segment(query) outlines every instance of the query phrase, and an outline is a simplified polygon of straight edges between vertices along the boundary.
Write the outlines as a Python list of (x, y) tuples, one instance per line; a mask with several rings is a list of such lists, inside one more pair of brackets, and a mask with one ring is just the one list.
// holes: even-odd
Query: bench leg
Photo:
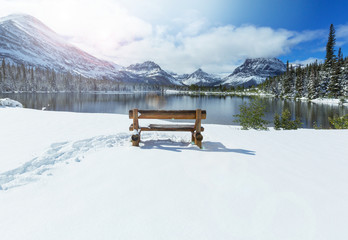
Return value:
[(132, 146), (139, 146), (140, 138), (140, 132), (139, 134), (135, 134), (131, 136), (132, 144)]
[(194, 143), (196, 142), (195, 137), (195, 133), (193, 132), (191, 132), (192, 134), (191, 142)]
[(202, 148), (202, 143), (203, 137), (201, 133), (200, 132), (196, 132), (194, 135), (195, 139), (195, 144), (200, 148)]

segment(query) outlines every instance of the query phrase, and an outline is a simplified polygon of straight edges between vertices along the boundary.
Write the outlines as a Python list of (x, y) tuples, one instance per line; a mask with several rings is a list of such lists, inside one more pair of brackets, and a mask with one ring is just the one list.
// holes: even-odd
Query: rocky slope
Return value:
[(147, 62), (134, 64), (122, 69), (121, 72), (122, 72), (133, 78), (143, 79), (144, 84), (145, 83), (150, 83), (160, 85), (181, 85), (172, 75), (161, 69), (161, 67), (157, 64), (151, 61), (145, 61)]
[(106, 61), (101, 60), (79, 49), (68, 43), (59, 35), (50, 29), (37, 19), (29, 15), (11, 15), (0, 19), (0, 57), (12, 62), (19, 64), (25, 64), (36, 67), (50, 68), (55, 70), (80, 74), (87, 77), (100, 78), (108, 78), (112, 79), (116, 78), (115, 74), (122, 66)]
[(212, 75), (205, 72), (200, 68), (191, 74), (186, 74), (179, 76), (178, 75), (178, 80), (183, 83), (183, 84), (188, 86), (192, 85), (205, 86), (213, 86), (221, 83), (221, 79), (218, 78)]
[(222, 85), (237, 86), (241, 86), (241, 85), (246, 87), (259, 84), (266, 80), (267, 77), (272, 77), (284, 73), (286, 70), (286, 65), (280, 60), (276, 58), (256, 58), (254, 59), (246, 59), (244, 63), (240, 66), (236, 68), (232, 74), (223, 79)]

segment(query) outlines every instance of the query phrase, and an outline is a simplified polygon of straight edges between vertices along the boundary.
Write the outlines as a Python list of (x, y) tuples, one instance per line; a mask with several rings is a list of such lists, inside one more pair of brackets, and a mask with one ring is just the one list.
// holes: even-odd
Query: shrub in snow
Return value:
[(240, 105), (240, 114), (234, 115), (234, 116), (238, 118), (235, 122), (239, 123), (242, 127), (243, 130), (254, 129), (261, 130), (265, 130), (269, 129), (267, 127), (268, 121), (267, 121), (261, 118), (264, 116), (265, 110), (265, 106), (262, 102), (255, 99), (253, 99), (249, 104), (243, 103), (245, 104)]
[(274, 121), (274, 127), (276, 130), (280, 130), (282, 128), (285, 130), (295, 130), (301, 127), (302, 124), (298, 118), (294, 119), (296, 120), (291, 120), (291, 114), (289, 110), (288, 109), (284, 109), (281, 115), (281, 117), (277, 114), (275, 114)]
[(20, 102), (7, 98), (3, 98), (5, 99), (0, 99), (0, 106), (7, 107), (18, 107), (23, 108), (23, 106)]
[(345, 115), (341, 117), (335, 116), (337, 117), (331, 118), (329, 116), (329, 121), (331, 125), (334, 129), (348, 129), (348, 114)]
[(274, 117), (274, 127), (276, 130), (280, 130), (281, 128), (281, 124), (280, 117), (278, 113), (276, 113)]
[(317, 130), (323, 129), (322, 125), (317, 123), (318, 122), (313, 122), (313, 128)]

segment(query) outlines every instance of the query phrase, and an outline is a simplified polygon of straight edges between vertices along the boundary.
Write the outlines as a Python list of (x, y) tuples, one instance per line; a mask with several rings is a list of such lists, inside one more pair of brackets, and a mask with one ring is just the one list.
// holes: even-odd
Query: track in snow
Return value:
[(123, 146), (130, 140), (130, 135), (125, 133), (114, 135), (100, 136), (73, 142), (67, 142), (53, 143), (47, 151), (42, 154), (44, 155), (35, 158), (27, 162), (21, 166), (12, 170), (0, 173), (0, 190), (5, 190), (32, 182), (38, 180), (39, 177), (45, 173), (49, 175), (51, 174), (46, 172), (58, 164), (73, 162), (71, 161), (80, 162), (83, 157), (84, 159), (84, 154), (91, 150), (99, 150), (103, 148), (108, 148), (118, 146)]
[[(85, 154), (93, 149), (95, 151), (107, 148), (131, 145), (130, 140), (130, 133), (120, 133), (115, 135), (99, 136), (73, 142), (65, 142), (53, 143), (41, 156), (36, 157), (19, 167), (2, 173), (0, 173), (0, 190), (6, 190), (33, 182), (39, 180), (39, 178), (44, 175), (48, 176), (53, 174), (48, 171), (56, 167), (60, 164), (68, 164), (72, 162), (81, 162)], [(181, 148), (190, 148), (191, 145), (189, 141), (189, 137), (185, 138), (174, 135), (170, 135), (163, 133), (144, 133), (142, 136), (142, 142), (141, 146), (146, 149), (158, 144), (165, 142), (169, 144), (174, 143), (180, 144)]]

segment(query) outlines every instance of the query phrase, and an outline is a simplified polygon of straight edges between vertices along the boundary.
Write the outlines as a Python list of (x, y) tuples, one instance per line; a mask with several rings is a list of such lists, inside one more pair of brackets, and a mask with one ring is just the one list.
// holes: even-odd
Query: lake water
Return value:
[[(128, 114), (129, 110), (134, 108), (143, 109), (163, 109), (170, 110), (193, 109), (199, 108), (207, 110), (207, 119), (202, 122), (207, 123), (235, 125), (233, 115), (239, 114), (239, 106), (244, 102), (249, 102), (251, 98), (249, 97), (225, 96), (227, 97), (209, 96), (169, 95), (158, 93), (127, 93), (115, 94), (93, 93), (6, 93), (8, 94), (0, 93), (0, 98), (8, 97), (23, 103), (26, 108), (41, 109), (46, 106), (47, 110), (58, 111), (82, 112), (95, 113), (109, 113)], [(300, 118), (304, 128), (313, 128), (313, 121), (325, 128), (329, 128), (329, 124), (328, 117), (332, 117), (336, 115), (341, 116), (348, 113), (348, 108), (343, 106), (319, 104), (310, 103), (305, 101), (301, 101), (285, 100), (273, 98), (262, 98), (266, 105), (266, 113), (265, 118), (269, 121), (273, 122), (274, 114), (279, 113), (285, 108), (289, 109), (294, 116)]]

